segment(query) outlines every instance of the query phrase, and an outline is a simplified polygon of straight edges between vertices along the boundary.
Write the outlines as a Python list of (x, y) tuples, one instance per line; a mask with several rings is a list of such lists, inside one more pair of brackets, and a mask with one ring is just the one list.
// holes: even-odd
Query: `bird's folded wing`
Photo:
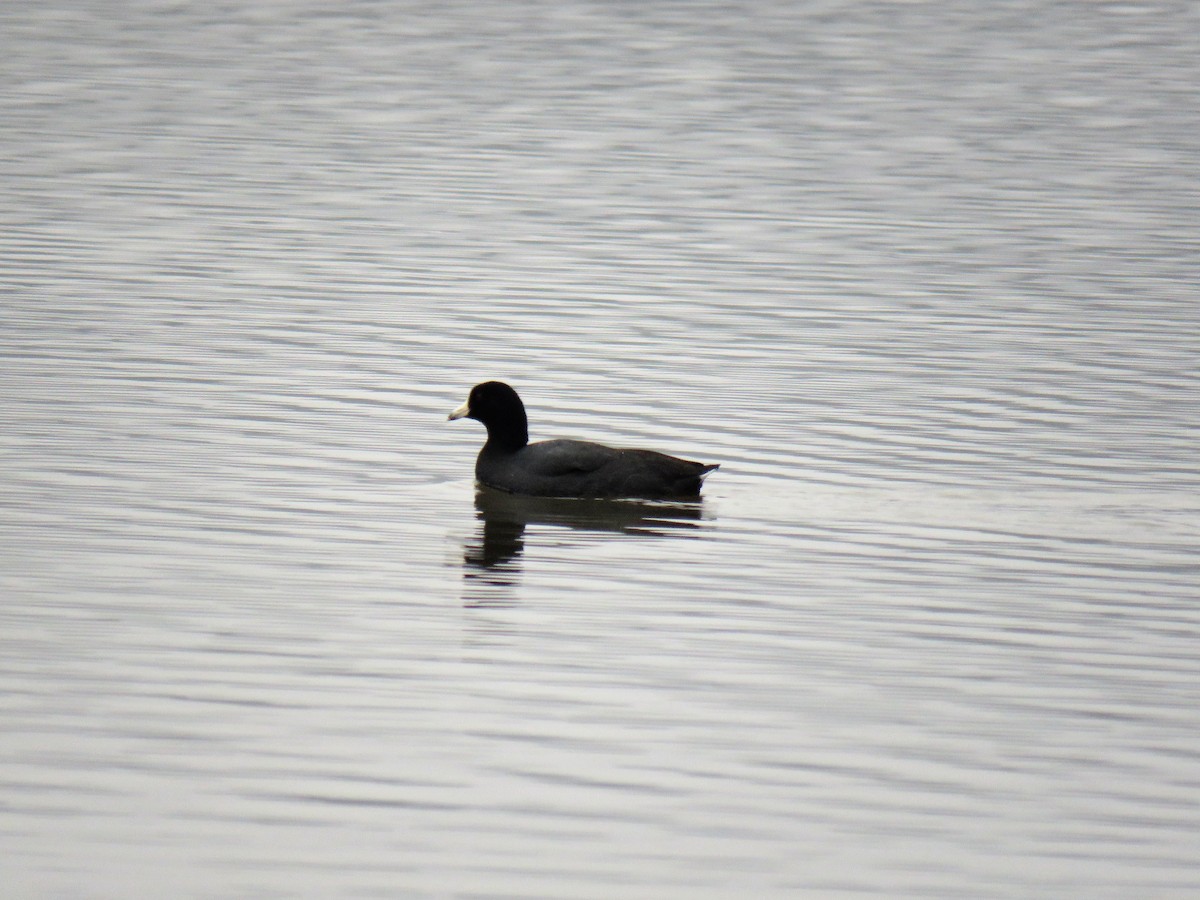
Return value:
[(588, 442), (566, 439), (558, 439), (530, 445), (525, 449), (538, 474), (550, 477), (591, 473), (597, 471), (621, 455), (619, 450)]

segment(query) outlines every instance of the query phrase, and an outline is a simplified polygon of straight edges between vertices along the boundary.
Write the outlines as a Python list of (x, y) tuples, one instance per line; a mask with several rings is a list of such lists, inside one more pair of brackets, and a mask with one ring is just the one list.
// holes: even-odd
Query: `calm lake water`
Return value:
[[(1181, 3), (314, 3), (13, 3), (0, 8), (0, 786), (0, 878), (5, 898), (252, 897), (1193, 897), (1200, 894), (1200, 6)], [(534, 439), (568, 435), (721, 463), (698, 505), (537, 502), (474, 490), (479, 424), (444, 421), (476, 381), (510, 380), (527, 400)]]

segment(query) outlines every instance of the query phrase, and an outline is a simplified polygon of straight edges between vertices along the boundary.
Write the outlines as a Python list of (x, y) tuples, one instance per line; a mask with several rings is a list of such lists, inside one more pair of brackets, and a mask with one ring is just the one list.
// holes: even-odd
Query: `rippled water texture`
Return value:
[[(0, 786), (0, 868), (4, 897), (257, 897), (1192, 897), (1200, 895), (1200, 473), (1200, 304), (1200, 23), (1195, 5), (1160, 3), (555, 3), (6, 4), (0, 12)], [(483, 429), (445, 418), (475, 382), (507, 379), (524, 394), (535, 438), (574, 436), (721, 463), (699, 503), (595, 504), (476, 493), (470, 476)]]

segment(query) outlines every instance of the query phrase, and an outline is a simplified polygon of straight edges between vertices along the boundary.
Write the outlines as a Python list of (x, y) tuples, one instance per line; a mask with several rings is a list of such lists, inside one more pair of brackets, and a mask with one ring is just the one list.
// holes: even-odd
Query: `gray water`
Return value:
[[(7, 897), (1192, 897), (1200, 893), (1200, 365), (1200, 15), (1186, 3), (556, 3), (9, 3), (0, 8), (0, 882)], [(533, 502), (474, 490), (479, 424), (444, 420), (475, 382), (505, 378), (524, 394), (535, 438), (574, 436), (720, 463), (700, 505)]]

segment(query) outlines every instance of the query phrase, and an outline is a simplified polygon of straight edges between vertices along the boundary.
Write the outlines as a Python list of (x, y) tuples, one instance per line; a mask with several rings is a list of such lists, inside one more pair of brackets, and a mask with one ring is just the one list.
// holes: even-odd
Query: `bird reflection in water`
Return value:
[(510, 591), (518, 584), (528, 525), (549, 525), (589, 532), (606, 532), (633, 537), (663, 536), (686, 533), (699, 528), (704, 509), (702, 500), (651, 501), (550, 498), (512, 494), (480, 486), (475, 496), (477, 532), (464, 546), (464, 602), (469, 606), (502, 606), (511, 603)]

